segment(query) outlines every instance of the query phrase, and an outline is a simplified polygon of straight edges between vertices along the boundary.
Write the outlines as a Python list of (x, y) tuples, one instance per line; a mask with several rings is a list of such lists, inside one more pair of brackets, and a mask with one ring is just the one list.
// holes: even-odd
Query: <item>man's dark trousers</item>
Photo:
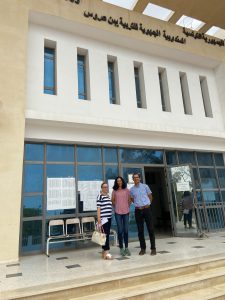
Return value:
[(155, 237), (153, 225), (152, 215), (151, 211), (151, 207), (147, 207), (149, 208), (137, 209), (136, 207), (135, 212), (135, 218), (138, 230), (138, 235), (141, 249), (146, 249), (146, 244), (144, 234), (144, 221), (145, 221), (149, 235), (151, 246), (151, 250), (156, 249), (155, 244)]

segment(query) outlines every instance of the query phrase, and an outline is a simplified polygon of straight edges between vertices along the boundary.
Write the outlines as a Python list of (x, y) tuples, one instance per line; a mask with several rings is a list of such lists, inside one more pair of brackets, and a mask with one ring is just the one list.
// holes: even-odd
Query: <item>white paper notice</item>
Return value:
[(69, 209), (75, 209), (76, 207), (76, 195), (75, 182), (75, 178), (47, 178), (47, 210)]
[(109, 191), (109, 195), (113, 194), (112, 193), (115, 180), (113, 179), (109, 179), (108, 182)]
[(177, 184), (176, 182), (177, 190), (178, 191), (190, 191), (190, 186), (189, 182), (178, 182)]
[(79, 181), (78, 184), (78, 190), (80, 193), (80, 201), (84, 202), (83, 203), (83, 211), (96, 211), (97, 209), (97, 197), (100, 192), (101, 188), (101, 181)]

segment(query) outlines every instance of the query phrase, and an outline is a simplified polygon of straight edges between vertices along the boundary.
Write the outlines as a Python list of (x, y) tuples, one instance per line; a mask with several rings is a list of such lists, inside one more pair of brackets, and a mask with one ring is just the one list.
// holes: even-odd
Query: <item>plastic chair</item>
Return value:
[[(50, 220), (49, 223), (49, 237), (53, 237), (55, 236), (59, 237), (61, 236), (65, 236), (65, 231), (64, 220), (60, 219), (56, 219), (58, 220)], [(55, 226), (62, 226), (62, 231), (63, 233), (59, 235), (52, 235), (51, 232), (51, 228)]]
[[(66, 235), (74, 236), (78, 235), (78, 236), (82, 234), (80, 223), (80, 222), (79, 218), (69, 218), (71, 219), (66, 219)], [(77, 232), (73, 234), (68, 233), (68, 226), (71, 225), (75, 225), (75, 230), (78, 225), (78, 232)]]
[[(82, 217), (81, 220), (82, 232), (84, 239), (86, 235), (86, 237), (91, 237), (92, 234), (95, 229), (95, 223), (96, 225), (95, 218), (93, 217)], [(92, 225), (93, 227), (93, 229), (89, 231), (86, 231), (85, 233), (84, 228), (84, 224), (89, 224), (91, 228)]]

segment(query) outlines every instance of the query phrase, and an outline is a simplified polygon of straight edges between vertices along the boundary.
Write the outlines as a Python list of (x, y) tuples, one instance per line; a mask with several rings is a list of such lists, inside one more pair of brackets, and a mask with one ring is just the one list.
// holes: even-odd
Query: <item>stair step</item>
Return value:
[[(140, 300), (145, 299), (168, 299), (168, 298), (179, 294), (179, 296), (176, 300), (180, 300), (183, 293), (187, 293), (191, 290), (205, 289), (209, 286), (221, 284), (225, 282), (225, 268), (219, 268), (209, 271), (207, 270), (186, 275), (179, 276), (175, 278), (164, 279), (159, 281), (135, 285), (130, 287), (120, 288), (114, 291), (107, 291), (100, 293), (79, 297), (71, 297), (70, 300), (92, 300), (96, 299), (101, 300), (105, 299), (109, 300), (132, 299), (136, 299)], [(193, 297), (188, 299), (194, 299)]]
[(106, 278), (104, 275), (80, 279), (79, 278), (68, 281), (16, 290), (0, 294), (1, 299), (51, 300), (64, 299), (64, 300), (75, 299), (89, 300), (96, 299), (105, 299), (109, 300), (114, 299), (167, 299), (175, 295), (197, 290), (225, 283), (225, 256), (219, 257), (210, 257), (190, 262), (176, 262), (176, 264), (166, 264), (158, 266), (152, 266), (149, 271), (149, 267), (141, 268), (113, 273), (108, 274)]
[(192, 291), (183, 295), (176, 296), (168, 298), (168, 300), (188, 300), (192, 299), (205, 300), (224, 300), (225, 298), (225, 284), (220, 284), (218, 285), (217, 285), (202, 289), (196, 291)]

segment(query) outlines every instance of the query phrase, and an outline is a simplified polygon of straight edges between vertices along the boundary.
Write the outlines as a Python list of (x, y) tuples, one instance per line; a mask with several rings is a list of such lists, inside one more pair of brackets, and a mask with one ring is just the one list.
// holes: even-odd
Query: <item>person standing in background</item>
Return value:
[[(115, 208), (115, 217), (117, 225), (120, 254), (123, 256), (130, 256), (131, 254), (128, 247), (128, 237), (129, 215), (129, 211), (131, 202), (130, 193), (124, 180), (121, 176), (117, 176), (115, 180), (113, 188), (112, 197), (112, 203)], [(125, 249), (123, 248), (123, 244), (124, 242)]]

